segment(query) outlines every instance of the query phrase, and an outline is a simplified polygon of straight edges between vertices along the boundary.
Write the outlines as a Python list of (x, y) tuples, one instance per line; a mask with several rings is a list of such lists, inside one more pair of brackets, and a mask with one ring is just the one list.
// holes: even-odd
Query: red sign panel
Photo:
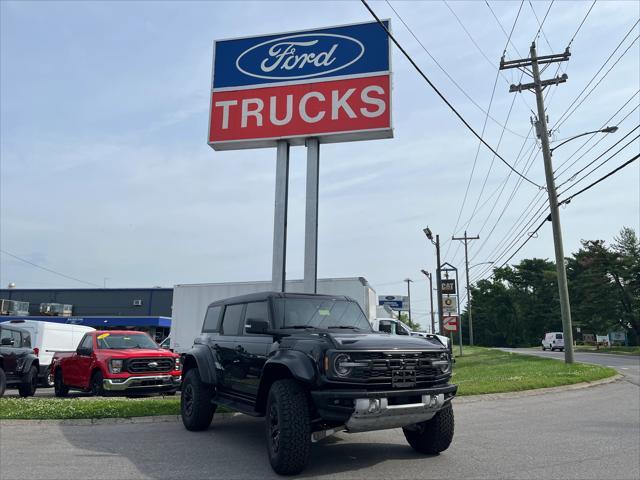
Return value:
[(457, 332), (458, 330), (458, 317), (456, 316), (444, 316), (443, 319), (443, 327), (445, 331), (450, 332)]
[(212, 97), (209, 143), (220, 149), (242, 148), (241, 141), (253, 140), (246, 148), (256, 147), (256, 140), (263, 140), (266, 146), (272, 146), (274, 139), (299, 137), (304, 138), (312, 136), (322, 139), (323, 135), (345, 132), (344, 140), (350, 140), (348, 133), (379, 130), (384, 137), (388, 135), (391, 121), (390, 110), (390, 84), (388, 75), (314, 83), (268, 87), (244, 90), (214, 91)]

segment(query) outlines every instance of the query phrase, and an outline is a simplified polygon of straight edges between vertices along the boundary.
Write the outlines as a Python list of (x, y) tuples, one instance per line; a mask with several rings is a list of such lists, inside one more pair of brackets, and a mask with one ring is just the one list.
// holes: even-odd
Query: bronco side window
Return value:
[(218, 332), (220, 324), (220, 315), (222, 308), (221, 306), (213, 306), (208, 309), (206, 314), (202, 331), (205, 332)]
[(230, 305), (225, 308), (224, 318), (223, 319), (221, 331), (222, 335), (227, 335), (234, 336), (239, 334), (239, 330), (242, 319), (242, 315), (245, 304), (237, 304), (235, 305)]

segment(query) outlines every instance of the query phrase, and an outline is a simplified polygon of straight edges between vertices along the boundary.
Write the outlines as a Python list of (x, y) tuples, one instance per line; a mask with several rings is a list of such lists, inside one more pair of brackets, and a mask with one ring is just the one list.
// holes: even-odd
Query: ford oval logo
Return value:
[(356, 39), (343, 35), (323, 33), (311, 33), (286, 36), (270, 40), (251, 47), (238, 56), (236, 63), (238, 70), (249, 76), (262, 79), (285, 80), (291, 80), (311, 78), (339, 71), (348, 67), (356, 62), (361, 58), (365, 51), (364, 45)]

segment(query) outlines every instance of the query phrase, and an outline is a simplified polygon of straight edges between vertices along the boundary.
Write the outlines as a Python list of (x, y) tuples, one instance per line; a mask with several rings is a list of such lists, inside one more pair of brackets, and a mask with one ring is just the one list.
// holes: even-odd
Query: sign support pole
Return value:
[(275, 191), (274, 224), (273, 251), (272, 276), (272, 287), (274, 291), (281, 292), (285, 292), (286, 266), (287, 215), (288, 205), (289, 156), (289, 143), (285, 140), (279, 140), (277, 144), (277, 157)]
[[(459, 340), (460, 356), (464, 355), (463, 354), (462, 335), (462, 324), (460, 314), (460, 310), (459, 293), (458, 295), (459, 288), (456, 287), (457, 306), (458, 320), (458, 330)], [(458, 276), (458, 271), (456, 268), (455, 272), (456, 276), (456, 285), (459, 285)]]
[(305, 230), (304, 271), (304, 277), (303, 284), (305, 293), (317, 293), (317, 257), (318, 235), (319, 175), (319, 153), (320, 147), (318, 138), (310, 138), (306, 140), (307, 152), (306, 193)]

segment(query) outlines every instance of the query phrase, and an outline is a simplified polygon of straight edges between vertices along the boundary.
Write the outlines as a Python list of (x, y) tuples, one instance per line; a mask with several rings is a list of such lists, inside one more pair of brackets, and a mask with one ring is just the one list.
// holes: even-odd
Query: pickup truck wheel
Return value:
[(32, 366), (27, 373), (23, 378), (22, 382), (18, 388), (19, 396), (24, 397), (33, 396), (37, 388), (38, 378), (38, 370), (36, 366)]
[(55, 371), (54, 382), (54, 393), (56, 397), (67, 397), (69, 392), (69, 387), (64, 384), (62, 376), (62, 372), (59, 368)]
[(266, 410), (266, 431), (269, 459), (274, 471), (282, 475), (292, 475), (301, 472), (307, 464), (310, 452), (311, 426), (309, 405), (306, 392), (296, 381), (287, 379), (274, 382), (269, 392)]
[(186, 429), (192, 431), (197, 431), (206, 430), (210, 425), (217, 407), (212, 401), (213, 390), (212, 386), (203, 383), (197, 369), (193, 368), (188, 371), (184, 378), (181, 395), (181, 415), (183, 423)]
[(97, 371), (92, 375), (90, 384), (91, 392), (95, 396), (104, 396), (104, 377), (101, 371)]
[(4, 371), (1, 367), (0, 370), (0, 397), (2, 397), (3, 396), (6, 389), (6, 376)]
[(418, 452), (426, 454), (437, 454), (447, 449), (451, 444), (454, 434), (454, 416), (452, 407), (450, 402), (431, 419), (411, 426), (403, 428), (404, 435), (411, 447)]
[(55, 386), (54, 385), (54, 378), (51, 371), (51, 367), (48, 367), (46, 371), (44, 378), (41, 381), (41, 386), (50, 388)]

